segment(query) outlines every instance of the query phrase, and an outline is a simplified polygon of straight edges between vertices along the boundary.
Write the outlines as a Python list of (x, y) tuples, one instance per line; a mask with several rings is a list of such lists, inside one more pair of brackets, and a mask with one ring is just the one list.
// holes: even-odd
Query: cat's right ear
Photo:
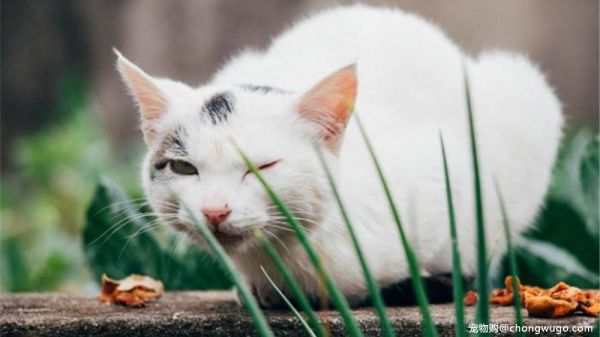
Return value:
[(128, 60), (116, 49), (113, 50), (117, 56), (117, 68), (123, 81), (128, 88), (130, 93), (134, 98), (139, 108), (141, 117), (141, 126), (146, 144), (149, 145), (153, 143), (158, 133), (157, 128), (158, 121), (167, 113), (168, 107), (168, 101), (166, 95), (155, 82), (153, 78), (148, 75), (137, 66)]

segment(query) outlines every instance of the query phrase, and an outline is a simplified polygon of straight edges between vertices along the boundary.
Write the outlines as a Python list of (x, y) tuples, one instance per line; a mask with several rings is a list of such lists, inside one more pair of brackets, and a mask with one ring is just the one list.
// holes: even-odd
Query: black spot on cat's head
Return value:
[(233, 112), (233, 98), (232, 94), (228, 93), (221, 93), (212, 97), (206, 102), (202, 108), (201, 112), (203, 117), (207, 117), (213, 125), (227, 121), (229, 117)]

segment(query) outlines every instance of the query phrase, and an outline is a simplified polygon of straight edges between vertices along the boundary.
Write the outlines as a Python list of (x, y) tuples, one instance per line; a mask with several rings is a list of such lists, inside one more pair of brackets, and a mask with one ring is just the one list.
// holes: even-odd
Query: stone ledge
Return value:
[[(0, 295), (0, 336), (151, 336), (255, 336), (255, 331), (247, 314), (235, 303), (231, 292), (212, 291), (208, 292), (169, 292), (157, 302), (150, 304), (145, 308), (131, 309), (115, 305), (100, 304), (95, 296), (71, 294), (8, 294)], [(398, 332), (398, 336), (419, 336), (420, 313), (417, 307), (391, 307), (389, 311), (390, 319)], [(306, 336), (298, 320), (292, 314), (281, 311), (268, 311), (267, 316), (276, 336)], [(454, 320), (453, 304), (431, 305), (432, 315), (442, 336), (453, 336)], [(579, 316), (559, 319), (544, 319), (526, 318), (526, 325), (556, 326), (593, 325), (594, 318)], [(354, 313), (366, 336), (379, 336), (378, 321), (372, 309), (357, 309)], [(344, 336), (344, 327), (339, 315), (332, 311), (320, 311), (320, 317), (330, 329), (333, 336)], [(494, 307), (492, 311), (493, 322), (499, 324), (510, 324), (514, 323), (512, 307)], [(467, 308), (468, 321), (472, 320), (474, 312), (473, 308)], [(592, 333), (569, 334), (562, 333), (569, 336), (586, 336)], [(554, 332), (546, 336), (557, 336)]]

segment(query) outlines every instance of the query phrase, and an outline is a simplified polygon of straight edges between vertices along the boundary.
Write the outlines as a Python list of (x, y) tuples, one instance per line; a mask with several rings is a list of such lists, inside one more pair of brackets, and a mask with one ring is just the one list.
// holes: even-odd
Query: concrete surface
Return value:
[[(170, 292), (158, 301), (143, 308), (131, 309), (116, 305), (100, 304), (95, 296), (76, 294), (8, 294), (0, 295), (0, 336), (131, 336), (256, 336), (255, 331), (249, 318), (235, 302), (231, 292), (220, 292)], [(419, 336), (420, 313), (417, 307), (389, 307), (389, 315), (400, 336)], [(269, 311), (267, 315), (276, 336), (306, 336), (297, 318), (287, 312), (279, 311)], [(452, 336), (454, 327), (453, 304), (432, 305), (431, 310), (441, 336)], [(560, 319), (526, 319), (526, 324), (532, 326), (573, 326), (592, 325), (595, 319), (581, 316)], [(367, 336), (379, 336), (378, 319), (371, 308), (355, 310), (355, 316)], [(320, 317), (329, 328), (333, 336), (344, 336), (344, 326), (338, 315), (331, 311), (320, 311)], [(509, 307), (494, 307), (492, 311), (493, 322), (497, 324), (511, 324), (513, 320), (513, 310)], [(467, 308), (467, 323), (473, 320), (474, 308)], [(561, 333), (562, 336), (586, 336), (592, 333), (570, 333)], [(556, 333), (546, 333), (539, 336), (556, 336)]]

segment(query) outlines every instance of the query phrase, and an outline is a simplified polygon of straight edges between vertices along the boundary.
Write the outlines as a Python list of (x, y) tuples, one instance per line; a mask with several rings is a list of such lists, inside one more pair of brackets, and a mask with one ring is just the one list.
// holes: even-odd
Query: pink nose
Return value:
[(201, 211), (204, 215), (210, 224), (217, 230), (219, 225), (222, 223), (231, 212), (227, 204), (226, 204), (221, 207), (207, 207), (202, 209)]

